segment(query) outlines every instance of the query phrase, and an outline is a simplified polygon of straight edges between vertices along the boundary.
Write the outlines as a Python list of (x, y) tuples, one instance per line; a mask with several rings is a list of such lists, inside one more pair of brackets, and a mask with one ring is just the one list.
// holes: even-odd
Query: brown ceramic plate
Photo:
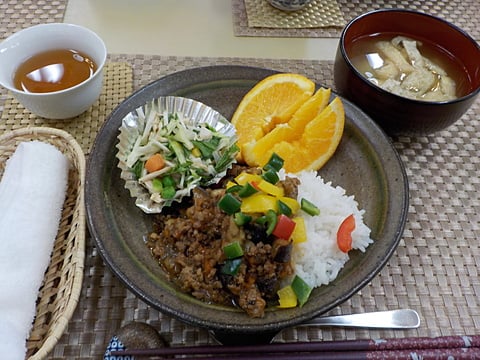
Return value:
[(218, 333), (233, 333), (254, 334), (271, 332), (300, 323), (325, 312), (345, 301), (369, 282), (382, 268), (395, 250), (403, 232), (408, 208), (408, 183), (403, 166), (395, 150), (382, 130), (366, 114), (345, 99), (346, 125), (343, 138), (334, 156), (320, 172), (324, 178), (346, 189), (347, 193), (354, 195), (361, 208), (367, 210), (364, 219), (372, 231), (371, 237), (376, 240), (365, 253), (351, 252), (351, 259), (342, 270), (336, 280), (329, 285), (315, 289), (309, 301), (301, 308), (267, 311), (264, 318), (255, 320), (236, 308), (205, 304), (180, 291), (169, 282), (143, 242), (144, 237), (151, 229), (151, 217), (135, 206), (135, 200), (131, 198), (120, 175), (115, 154), (117, 137), (122, 118), (131, 111), (158, 96), (173, 95), (191, 98), (209, 105), (229, 119), (245, 93), (258, 81), (275, 72), (270, 70), (239, 66), (214, 66), (183, 71), (166, 76), (146, 86), (121, 103), (112, 113), (99, 133), (89, 157), (86, 182), (86, 200), (87, 220), (91, 235), (104, 261), (132, 292), (156, 309), (196, 326), (206, 327)]

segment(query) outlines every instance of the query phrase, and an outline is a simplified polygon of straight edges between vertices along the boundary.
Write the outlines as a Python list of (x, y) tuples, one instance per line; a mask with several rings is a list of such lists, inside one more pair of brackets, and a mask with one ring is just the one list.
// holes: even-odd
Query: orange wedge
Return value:
[(299, 139), (291, 141), (281, 141), (275, 144), (269, 151), (270, 154), (274, 152), (284, 159), (284, 169), (290, 173), (297, 173), (303, 170), (318, 170), (331, 158), (338, 146), (341, 140), (344, 128), (344, 111), (342, 102), (339, 98), (335, 98), (321, 113), (306, 125), (303, 134)]
[(240, 149), (239, 160), (242, 160), (244, 155), (243, 146), (248, 143), (260, 139), (278, 125), (288, 122), (296, 111), (311, 97), (315, 90), (315, 86), (314, 82), (299, 74), (283, 73), (270, 76), (262, 80), (253, 87), (244, 97), (237, 108), (231, 120), (236, 129), (238, 138), (237, 144)]
[(249, 166), (258, 166), (263, 167), (267, 162), (271, 156), (273, 147), (277, 144), (283, 141), (290, 142), (300, 139), (304, 132), (306, 125), (319, 115), (325, 108), (328, 104), (331, 93), (331, 89), (320, 88), (316, 93), (305, 102), (302, 105), (293, 115), (287, 123), (278, 125), (258, 140), (253, 140), (243, 145), (243, 159)]

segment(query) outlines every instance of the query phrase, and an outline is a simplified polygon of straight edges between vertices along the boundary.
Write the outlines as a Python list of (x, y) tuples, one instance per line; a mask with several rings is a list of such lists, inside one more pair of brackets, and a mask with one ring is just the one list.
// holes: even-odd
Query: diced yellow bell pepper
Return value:
[(278, 198), (278, 200), (282, 201), (284, 203), (292, 210), (292, 214), (296, 214), (299, 210), (300, 209), (300, 205), (296, 199), (288, 197), (283, 196)]
[(268, 182), (262, 179), (257, 185), (257, 188), (266, 193), (277, 197), (283, 197), (284, 195), (284, 189)]
[(265, 213), (269, 210), (277, 211), (277, 198), (273, 196), (259, 192), (243, 199), (241, 206), (240, 211), (244, 213)]
[(240, 185), (244, 185), (248, 182), (252, 182), (253, 181), (259, 183), (262, 179), (260, 175), (250, 174), (251, 173), (242, 172), (234, 179), (236, 183)]
[(277, 291), (277, 294), (279, 298), (279, 308), (289, 308), (296, 307), (297, 305), (297, 297), (295, 293), (290, 285), (288, 285)]
[(299, 216), (294, 218), (292, 219), (296, 224), (291, 237), (293, 243), (299, 243), (307, 241), (307, 236), (305, 222), (303, 217)]

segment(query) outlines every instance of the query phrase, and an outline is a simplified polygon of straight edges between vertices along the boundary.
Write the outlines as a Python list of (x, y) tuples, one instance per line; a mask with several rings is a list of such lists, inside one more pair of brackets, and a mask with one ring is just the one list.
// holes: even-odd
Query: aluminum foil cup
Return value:
[[(121, 177), (125, 182), (125, 188), (129, 190), (130, 194), (135, 200), (136, 205), (146, 213), (160, 213), (165, 206), (170, 206), (174, 202), (179, 202), (185, 197), (191, 195), (191, 190), (199, 184), (186, 185), (182, 190), (177, 192), (173, 199), (161, 199), (139, 182), (133, 170), (133, 165), (129, 159), (129, 155), (138, 139), (142, 136), (149, 116), (154, 112), (158, 114), (178, 114), (188, 121), (190, 127), (198, 127), (202, 124), (206, 124), (227, 138), (229, 145), (234, 145), (237, 139), (235, 127), (218, 112), (205, 104), (191, 99), (171, 96), (157, 98), (130, 112), (122, 120), (122, 124), (119, 130), (117, 149), (118, 166), (121, 170)], [(202, 180), (202, 185), (208, 186), (217, 183), (225, 176), (227, 171), (235, 161), (234, 154), (226, 168), (222, 171)]]

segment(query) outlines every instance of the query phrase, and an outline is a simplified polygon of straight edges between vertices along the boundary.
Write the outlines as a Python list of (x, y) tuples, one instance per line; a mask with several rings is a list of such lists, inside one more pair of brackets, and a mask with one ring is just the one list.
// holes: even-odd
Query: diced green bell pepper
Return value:
[(300, 307), (304, 305), (307, 301), (311, 293), (312, 289), (302, 278), (297, 275), (296, 275), (291, 284), (291, 286), (297, 297)]
[(219, 208), (229, 215), (233, 215), (234, 214), (239, 210), (241, 205), (241, 201), (236, 198), (235, 196), (230, 193), (226, 193), (220, 200), (218, 203)]
[(226, 245), (223, 249), (225, 255), (227, 259), (232, 259), (237, 258), (243, 256), (243, 250), (239, 242), (235, 241)]

